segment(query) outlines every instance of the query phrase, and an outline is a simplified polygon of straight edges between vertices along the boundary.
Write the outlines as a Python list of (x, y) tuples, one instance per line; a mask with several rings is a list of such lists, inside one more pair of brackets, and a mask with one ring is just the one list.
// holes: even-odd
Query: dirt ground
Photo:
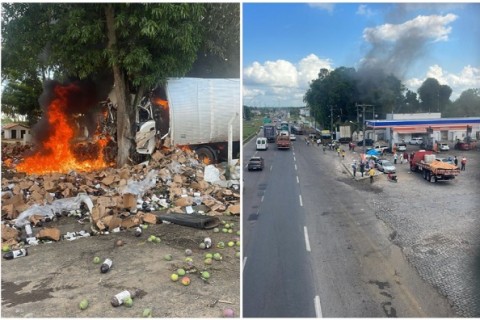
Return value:
[[(165, 223), (148, 226), (140, 237), (135, 237), (131, 230), (82, 238), (73, 241), (63, 240), (52, 243), (44, 243), (28, 248), (28, 256), (10, 260), (1, 259), (1, 317), (87, 317), (130, 318), (141, 317), (145, 308), (151, 308), (153, 318), (188, 318), (212, 318), (221, 317), (223, 309), (230, 308), (234, 310), (236, 318), (240, 315), (240, 259), (234, 254), (241, 249), (237, 246), (220, 249), (215, 246), (220, 241), (228, 242), (240, 237), (235, 233), (240, 229), (240, 220), (238, 216), (219, 216), (226, 223), (234, 223), (233, 233), (214, 232), (213, 230), (203, 230)], [(187, 286), (169, 279), (178, 267), (187, 267), (185, 250), (191, 249), (194, 268), (190, 270), (191, 285)], [(58, 227), (63, 233), (90, 229), (87, 222), (84, 226), (72, 217), (62, 217), (57, 221), (49, 222), (48, 226)], [(134, 299), (132, 307), (121, 306), (113, 307), (110, 302), (111, 298), (118, 293), (129, 289), (140, 289), (140, 295)], [(110, 271), (104, 274), (100, 273), (100, 264), (93, 264), (94, 256), (113, 259), (113, 265)], [(223, 257), (223, 261), (215, 261), (210, 265), (204, 264), (204, 254), (219, 252)], [(211, 237), (214, 247), (203, 250), (198, 247), (205, 237)], [(82, 299), (89, 300), (89, 308), (80, 311), (79, 304)], [(212, 277), (207, 281), (201, 279), (200, 271), (209, 271)], [(160, 243), (146, 241), (151, 234), (161, 238)], [(170, 253), (174, 258), (167, 262), (163, 257)], [(114, 244), (119, 239), (126, 243), (119, 247)]]

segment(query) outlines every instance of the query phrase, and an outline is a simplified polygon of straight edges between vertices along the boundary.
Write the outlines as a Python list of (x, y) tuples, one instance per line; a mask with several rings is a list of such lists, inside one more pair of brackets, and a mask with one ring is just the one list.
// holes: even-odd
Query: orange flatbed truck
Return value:
[(276, 141), (277, 149), (290, 149), (291, 142), (290, 137), (288, 131), (281, 131), (277, 136)]
[(432, 179), (436, 182), (442, 180), (452, 180), (461, 173), (458, 167), (452, 164), (436, 160), (435, 157), (435, 153), (432, 151), (420, 150), (414, 154), (410, 161), (410, 170), (413, 172), (419, 172), (423, 174), (424, 179), (430, 182), (432, 181)]

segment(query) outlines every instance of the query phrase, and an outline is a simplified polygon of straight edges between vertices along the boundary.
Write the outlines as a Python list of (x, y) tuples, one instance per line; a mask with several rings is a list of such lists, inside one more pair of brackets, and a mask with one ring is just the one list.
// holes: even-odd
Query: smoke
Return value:
[[(66, 103), (63, 109), (68, 118), (72, 128), (78, 128), (85, 126), (90, 134), (95, 132), (98, 122), (98, 115), (100, 111), (100, 101), (105, 100), (106, 94), (107, 86), (99, 86), (92, 81), (75, 81), (63, 83), (51, 80), (47, 80), (44, 84), (43, 92), (39, 98), (39, 103), (43, 112), (43, 116), (32, 129), (32, 136), (37, 146), (41, 145), (43, 141), (50, 137), (57, 128), (49, 124), (48, 117), (49, 111), (52, 101), (58, 98), (55, 89), (60, 86), (67, 90), (63, 90)], [(77, 132), (77, 134), (83, 134), (83, 132)]]
[(363, 33), (363, 38), (372, 46), (361, 62), (360, 69), (365, 69), (380, 68), (387, 74), (392, 74), (400, 79), (404, 79), (410, 68), (428, 54), (429, 45), (435, 42), (447, 40), (451, 30), (449, 24), (458, 18), (454, 14), (419, 16), (407, 20), (408, 14), (414, 9), (433, 10), (437, 11), (441, 8), (438, 6), (423, 4), (396, 4), (393, 8), (386, 16), (387, 20), (385, 24), (372, 28), (366, 28)]

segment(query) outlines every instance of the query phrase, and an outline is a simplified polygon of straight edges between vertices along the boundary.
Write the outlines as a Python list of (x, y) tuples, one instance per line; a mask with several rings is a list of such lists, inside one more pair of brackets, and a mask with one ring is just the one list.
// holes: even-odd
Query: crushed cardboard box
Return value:
[[(158, 210), (165, 210), (170, 213), (186, 213), (188, 207), (191, 211), (209, 215), (240, 214), (240, 195), (236, 190), (212, 184), (204, 179), (206, 164), (201, 163), (192, 151), (169, 148), (168, 139), (164, 149), (155, 151), (149, 162), (117, 169), (113, 168), (88, 172), (53, 173), (42, 175), (27, 175), (11, 170), (12, 174), (8, 178), (2, 177), (2, 190), (8, 190), (2, 193), (2, 219), (15, 220), (19, 214), (35, 205), (44, 205), (57, 199), (74, 197), (81, 193), (87, 194), (93, 200), (93, 208), (90, 215), (91, 227), (95, 230), (110, 230), (117, 227), (131, 228), (142, 223), (157, 223), (156, 216), (143, 211), (140, 205), (145, 201), (149, 209), (152, 205)], [(154, 169), (157, 173), (154, 186), (137, 194), (130, 193), (120, 194), (121, 187), (127, 187), (132, 181), (140, 182), (148, 176)], [(60, 240), (60, 235), (53, 229), (43, 229), (42, 236)], [(30, 222), (34, 225), (39, 225), (46, 217), (39, 215), (31, 215)], [(225, 170), (219, 166), (220, 180), (225, 181)], [(201, 199), (200, 206), (197, 199)]]

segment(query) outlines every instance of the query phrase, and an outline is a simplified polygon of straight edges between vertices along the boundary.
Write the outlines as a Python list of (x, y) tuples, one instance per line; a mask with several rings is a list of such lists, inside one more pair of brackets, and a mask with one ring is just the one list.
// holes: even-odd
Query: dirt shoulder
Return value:
[[(2, 260), (2, 317), (107, 317), (111, 318), (126, 317), (142, 317), (144, 308), (152, 308), (153, 317), (176, 317), (180, 318), (201, 317), (221, 317), (223, 308), (232, 308), (238, 316), (240, 312), (240, 281), (239, 277), (240, 259), (234, 255), (239, 248), (226, 245), (224, 249), (213, 248), (202, 250), (198, 246), (206, 237), (210, 237), (215, 245), (222, 241), (226, 243), (235, 239), (240, 226), (238, 216), (221, 217), (228, 223), (234, 223), (233, 233), (213, 232), (213, 230), (201, 230), (167, 223), (150, 225), (138, 239), (130, 230), (82, 238), (72, 241), (63, 240), (55, 243), (46, 243), (28, 248), (28, 256), (11, 260)], [(132, 308), (121, 306), (116, 308), (111, 306), (110, 299), (116, 294), (127, 289), (141, 289), (140, 297), (135, 298)], [(188, 275), (192, 281), (188, 287), (169, 279), (178, 267), (188, 268), (185, 251), (188, 247), (192, 250), (193, 267)], [(92, 263), (95, 256), (113, 259), (113, 265), (110, 271), (104, 274), (100, 273), (100, 265)], [(57, 226), (62, 229), (79, 230), (79, 224), (72, 218), (59, 219)], [(224, 257), (221, 261), (213, 261), (211, 265), (204, 264), (204, 254), (218, 252)], [(89, 300), (89, 308), (80, 311), (79, 304), (82, 299)], [(149, 235), (155, 235), (162, 239), (160, 243), (148, 242)], [(200, 272), (206, 270), (212, 275), (207, 281), (201, 279)], [(125, 244), (119, 247), (114, 245), (116, 240), (123, 240)], [(164, 260), (165, 254), (171, 254), (173, 259), (169, 261)]]

